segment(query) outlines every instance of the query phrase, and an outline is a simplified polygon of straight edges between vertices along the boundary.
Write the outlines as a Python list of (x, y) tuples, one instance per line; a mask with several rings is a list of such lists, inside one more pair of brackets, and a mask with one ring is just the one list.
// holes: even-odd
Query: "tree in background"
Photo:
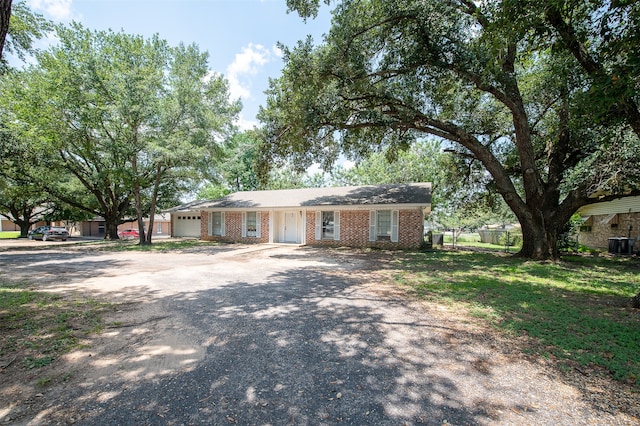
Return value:
[(9, 53), (17, 56), (20, 60), (25, 60), (26, 55), (35, 53), (33, 46), (35, 40), (43, 38), (46, 32), (50, 31), (52, 27), (51, 23), (45, 19), (40, 14), (34, 13), (27, 7), (24, 1), (19, 1), (14, 3), (10, 0), (0, 0), (0, 71), (5, 72), (7, 68), (6, 57), (5, 53)]
[[(232, 122), (240, 108), (239, 103), (229, 103), (227, 85), (222, 76), (208, 74), (207, 54), (199, 52), (197, 46), (170, 47), (156, 36), (150, 39), (111, 31), (90, 31), (75, 23), (69, 27), (57, 26), (59, 44), (37, 55), (38, 63), (25, 71), (13, 73), (3, 80), (4, 110), (10, 117), (11, 131), (31, 144), (37, 152), (33, 160), (40, 168), (29, 177), (39, 183), (52, 195), (72, 206), (103, 217), (105, 221), (106, 238), (117, 239), (117, 226), (128, 216), (137, 215), (142, 243), (151, 243), (151, 233), (145, 236), (142, 217), (149, 216), (151, 228), (156, 207), (164, 202), (174, 202), (176, 189), (186, 187), (189, 180), (208, 170), (218, 160), (220, 142), (233, 130)], [(65, 174), (73, 177), (62, 181), (54, 177)]]
[(2, 57), (2, 53), (3, 53), (7, 35), (9, 30), (11, 14), (12, 0), (0, 0), (0, 60)]
[[(521, 256), (539, 259), (558, 258), (557, 237), (573, 213), (584, 204), (640, 193), (640, 178), (628, 170), (640, 170), (638, 128), (636, 124), (638, 89), (638, 3), (628, 2), (558, 0), (536, 1), (397, 1), (370, 0), (327, 2), (335, 5), (332, 27), (319, 47), (310, 38), (283, 52), (286, 64), (282, 77), (272, 81), (267, 103), (260, 113), (266, 136), (264, 159), (286, 158), (302, 167), (318, 161), (329, 167), (342, 151), (353, 159), (366, 157), (371, 151), (401, 151), (426, 134), (449, 140), (453, 154), (475, 161), (519, 221), (524, 235)], [(288, 0), (288, 6), (306, 18), (315, 15), (319, 0)]]

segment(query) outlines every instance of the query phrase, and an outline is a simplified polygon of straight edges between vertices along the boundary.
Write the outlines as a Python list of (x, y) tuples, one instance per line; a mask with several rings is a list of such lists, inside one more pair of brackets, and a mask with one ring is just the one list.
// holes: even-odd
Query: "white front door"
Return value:
[(297, 242), (297, 217), (296, 212), (285, 212), (284, 229), (284, 242), (293, 242), (293, 243)]

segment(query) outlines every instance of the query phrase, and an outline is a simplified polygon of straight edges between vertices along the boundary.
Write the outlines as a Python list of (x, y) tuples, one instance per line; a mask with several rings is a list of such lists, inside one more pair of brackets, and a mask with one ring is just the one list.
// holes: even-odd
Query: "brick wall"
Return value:
[[(593, 215), (589, 222), (585, 223), (578, 237), (579, 243), (588, 247), (603, 249), (608, 249), (608, 239), (615, 237), (629, 237), (628, 225), (632, 226), (630, 237), (635, 240), (634, 251), (640, 250), (638, 239), (640, 236), (640, 213), (618, 213), (616, 217), (609, 223), (604, 223), (611, 215)], [(590, 226), (592, 230), (588, 231), (584, 230), (584, 226)]]
[[(399, 217), (398, 242), (384, 241), (369, 242), (369, 210), (340, 210), (340, 240), (315, 240), (315, 211), (306, 211), (306, 241), (308, 245), (321, 246), (339, 246), (393, 248), (419, 248), (423, 241), (423, 212), (417, 208), (408, 210), (399, 210)], [(261, 215), (261, 238), (242, 238), (242, 212), (225, 212), (225, 237), (208, 235), (208, 222), (209, 216), (207, 212), (201, 212), (201, 234), (203, 240), (212, 241), (220, 241), (250, 243), (269, 243), (269, 212), (263, 211)]]
[(399, 229), (398, 242), (384, 241), (369, 242), (369, 210), (344, 210), (340, 211), (340, 240), (315, 240), (315, 211), (308, 211), (306, 219), (307, 223), (306, 236), (307, 245), (324, 246), (342, 246), (365, 247), (394, 248), (416, 248), (420, 247), (423, 241), (423, 215), (421, 210), (416, 208), (411, 210), (399, 210)]
[(242, 237), (242, 212), (225, 212), (225, 236), (214, 236), (208, 235), (208, 220), (209, 216), (208, 212), (201, 212), (202, 221), (201, 222), (201, 239), (209, 241), (220, 241), (246, 243), (269, 243), (269, 212), (264, 210), (261, 214), (261, 235), (259, 238), (253, 237)]

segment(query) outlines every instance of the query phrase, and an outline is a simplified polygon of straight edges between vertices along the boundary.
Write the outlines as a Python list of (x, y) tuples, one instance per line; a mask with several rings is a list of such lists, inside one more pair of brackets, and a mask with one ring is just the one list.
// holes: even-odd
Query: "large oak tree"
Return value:
[[(447, 148), (469, 164), (478, 163), (519, 221), (523, 231), (522, 256), (539, 259), (558, 258), (557, 236), (573, 213), (583, 205), (627, 194), (637, 194), (640, 188), (639, 93), (638, 19), (640, 7), (637, 2), (558, 0), (515, 1), (425, 0), (346, 0), (326, 3), (335, 5), (331, 29), (319, 46), (310, 38), (284, 50), (286, 66), (281, 77), (272, 82), (266, 107), (259, 113), (267, 136), (265, 158), (288, 158), (301, 165), (319, 161), (329, 166), (341, 151), (356, 159), (375, 151), (404, 149), (425, 133), (444, 139), (451, 145)], [(314, 16), (319, 6), (319, 0), (288, 0), (288, 6), (306, 18)]]
[[(10, 73), (2, 81), (3, 101), (7, 125), (17, 138), (29, 142), (36, 153), (31, 161), (40, 168), (29, 176), (56, 198), (72, 206), (103, 217), (106, 224), (106, 238), (117, 239), (117, 226), (133, 214), (138, 218), (142, 243), (150, 243), (152, 232), (145, 236), (142, 222), (146, 215), (153, 219), (157, 204), (163, 201), (175, 204), (177, 191), (216, 162), (220, 144), (233, 129), (233, 121), (240, 107), (239, 103), (229, 101), (227, 84), (222, 76), (210, 73), (207, 67), (208, 54), (200, 52), (196, 45), (172, 47), (156, 36), (149, 39), (120, 32), (87, 30), (75, 22), (69, 27), (57, 26), (58, 44), (37, 55), (37, 63), (23, 71)], [(56, 179), (60, 175), (73, 177), (72, 181)]]

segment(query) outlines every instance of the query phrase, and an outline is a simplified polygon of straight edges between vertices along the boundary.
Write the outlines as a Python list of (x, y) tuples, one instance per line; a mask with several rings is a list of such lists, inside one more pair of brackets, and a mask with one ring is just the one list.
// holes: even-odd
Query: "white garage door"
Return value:
[(192, 213), (183, 213), (175, 214), (173, 218), (174, 222), (174, 236), (179, 237), (201, 237), (201, 218), (199, 213), (194, 212)]

